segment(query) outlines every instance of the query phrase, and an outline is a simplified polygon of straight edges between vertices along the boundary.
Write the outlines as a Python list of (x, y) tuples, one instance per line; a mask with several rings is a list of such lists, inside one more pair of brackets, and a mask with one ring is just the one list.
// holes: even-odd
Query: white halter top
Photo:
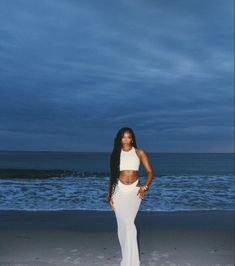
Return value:
[(137, 154), (136, 153), (134, 146), (132, 146), (132, 148), (128, 151), (123, 151), (121, 148), (120, 159), (120, 171), (125, 170), (139, 170), (140, 160)]

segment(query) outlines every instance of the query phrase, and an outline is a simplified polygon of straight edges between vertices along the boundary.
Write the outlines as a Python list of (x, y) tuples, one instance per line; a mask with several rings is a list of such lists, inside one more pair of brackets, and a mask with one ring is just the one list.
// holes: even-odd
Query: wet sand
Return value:
[[(17, 211), (0, 211), (0, 266), (16, 266), (31, 265), (36, 266), (59, 265), (104, 266), (119, 266), (121, 258), (121, 252), (116, 231), (117, 227), (114, 211)], [(230, 211), (188, 211), (166, 212), (147, 212), (139, 211), (135, 221), (137, 229), (141, 266), (175, 265), (199, 266), (215, 265), (234, 266), (234, 213)]]

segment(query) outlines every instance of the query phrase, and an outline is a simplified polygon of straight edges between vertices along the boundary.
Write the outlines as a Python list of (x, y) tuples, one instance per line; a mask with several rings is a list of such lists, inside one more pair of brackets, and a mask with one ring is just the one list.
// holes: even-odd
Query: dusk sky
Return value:
[(66, 0), (32, 1), (34, 0), (8, 1), (0, 1), (0, 150), (71, 151), (101, 151), (110, 152), (113, 147), (113, 139), (120, 128), (126, 126), (134, 130), (138, 146), (149, 152), (234, 152), (234, 0), (208, 0), (204, 1), (192, 0), (151, 0), (114, 1), (106, 0), (92, 1)]

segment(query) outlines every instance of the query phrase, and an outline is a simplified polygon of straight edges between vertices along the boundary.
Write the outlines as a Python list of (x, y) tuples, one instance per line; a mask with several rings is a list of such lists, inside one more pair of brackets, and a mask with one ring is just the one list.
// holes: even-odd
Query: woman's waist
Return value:
[(118, 184), (123, 185), (128, 187), (136, 185), (139, 183), (139, 178), (137, 177), (136, 176), (135, 180), (131, 180), (131, 181), (127, 179), (122, 179), (124, 178), (120, 179), (120, 176), (118, 179)]

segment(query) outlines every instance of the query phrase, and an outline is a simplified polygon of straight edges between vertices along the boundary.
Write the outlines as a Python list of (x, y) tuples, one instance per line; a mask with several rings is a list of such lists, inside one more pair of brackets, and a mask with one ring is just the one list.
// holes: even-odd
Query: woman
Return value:
[[(144, 197), (145, 192), (148, 190), (154, 174), (152, 167), (146, 154), (143, 149), (137, 147), (134, 133), (131, 128), (124, 127), (120, 129), (116, 136), (112, 153), (110, 159), (110, 166), (111, 174), (109, 182), (109, 188), (107, 196), (107, 200), (108, 200), (112, 209), (114, 210), (117, 222), (118, 230), (118, 237), (121, 248), (122, 258), (120, 266), (140, 266), (140, 260), (137, 242), (137, 230), (134, 221), (139, 208), (140, 204)], [(140, 162), (142, 162), (147, 173), (147, 178), (145, 185), (141, 185), (138, 177), (138, 173)]]

